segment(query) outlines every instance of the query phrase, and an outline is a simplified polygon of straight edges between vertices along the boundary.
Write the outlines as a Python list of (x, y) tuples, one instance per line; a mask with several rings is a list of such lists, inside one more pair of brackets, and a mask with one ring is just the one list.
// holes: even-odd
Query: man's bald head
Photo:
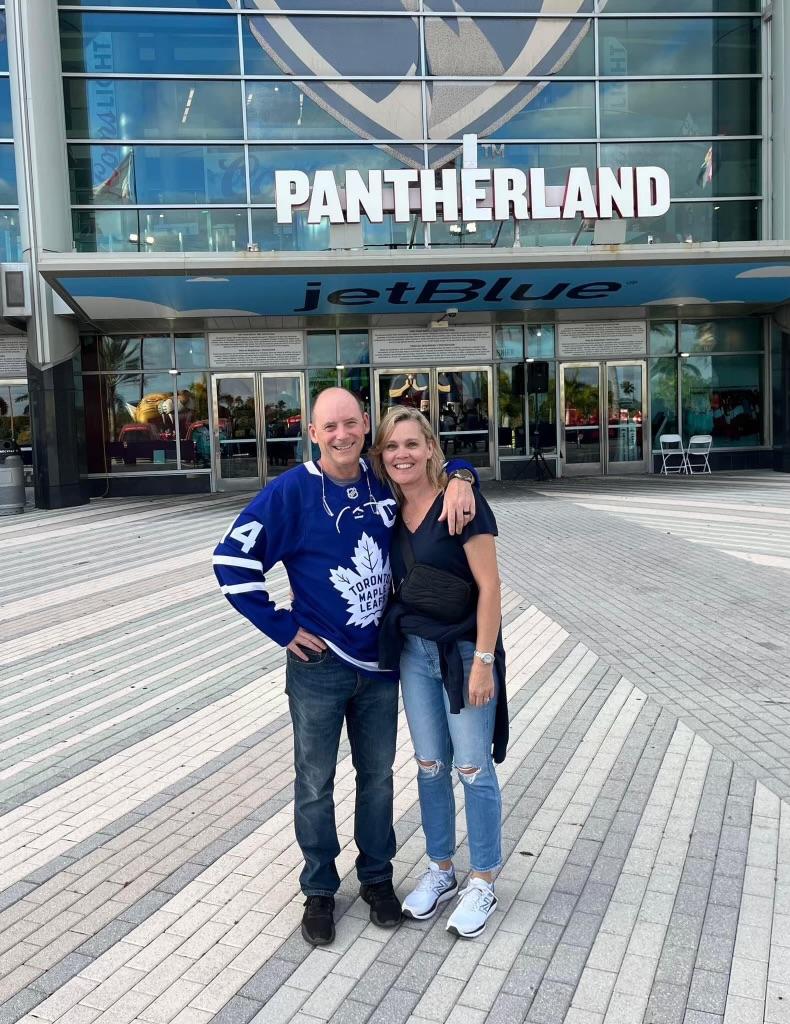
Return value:
[(365, 416), (365, 411), (359, 398), (349, 390), (338, 387), (330, 387), (320, 392), (313, 403), (312, 417), (311, 422), (317, 424), (321, 416), (326, 414), (325, 407), (331, 407), (334, 411), (340, 403), (340, 407), (348, 403), (353, 403), (360, 416)]
[(364, 411), (358, 398), (348, 390), (334, 387), (322, 391), (313, 403), (312, 419), (309, 425), (309, 435), (312, 441), (318, 445), (321, 453), (321, 466), (330, 477), (339, 480), (355, 480), (359, 474), (359, 460), (370, 425), (368, 416)]

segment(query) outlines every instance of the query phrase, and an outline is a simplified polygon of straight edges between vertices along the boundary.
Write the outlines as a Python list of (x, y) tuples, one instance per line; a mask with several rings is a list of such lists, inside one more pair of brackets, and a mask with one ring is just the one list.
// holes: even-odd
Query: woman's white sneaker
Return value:
[(482, 933), (489, 918), (496, 908), (497, 901), (492, 884), (488, 883), (481, 878), (473, 877), (459, 894), (458, 904), (448, 920), (446, 930), (460, 937), (469, 938), (475, 937)]
[(406, 898), (403, 902), (402, 909), (404, 916), (416, 920), (425, 920), (433, 917), (440, 905), (454, 897), (458, 890), (458, 885), (453, 868), (446, 871), (440, 869), (436, 863), (429, 861), (429, 868), (420, 878), (416, 887)]

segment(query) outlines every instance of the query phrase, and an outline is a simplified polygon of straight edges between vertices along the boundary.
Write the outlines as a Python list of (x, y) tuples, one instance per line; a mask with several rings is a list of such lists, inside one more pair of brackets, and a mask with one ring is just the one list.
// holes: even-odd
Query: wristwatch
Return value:
[(495, 660), (495, 655), (492, 653), (475, 650), (474, 653), (474, 657), (480, 659), (483, 664), (487, 666), (492, 666)]
[(464, 481), (474, 486), (475, 478), (473, 473), (467, 469), (460, 468), (453, 471), (448, 475), (448, 481), (456, 478)]

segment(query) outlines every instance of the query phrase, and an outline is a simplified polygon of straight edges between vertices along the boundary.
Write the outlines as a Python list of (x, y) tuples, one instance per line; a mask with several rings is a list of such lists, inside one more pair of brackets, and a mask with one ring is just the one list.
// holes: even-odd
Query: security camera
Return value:
[(458, 313), (458, 309), (456, 308), (448, 308), (446, 311), (446, 316), (449, 317), (455, 317)]
[(247, 245), (247, 251), (251, 253), (255, 253), (260, 252), (260, 245), (256, 242), (252, 242)]

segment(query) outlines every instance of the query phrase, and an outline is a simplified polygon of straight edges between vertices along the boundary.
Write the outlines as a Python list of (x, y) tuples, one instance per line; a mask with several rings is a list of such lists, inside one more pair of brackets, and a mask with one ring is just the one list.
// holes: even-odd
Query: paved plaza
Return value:
[[(301, 939), (300, 856), (292, 830), (292, 744), (285, 696), (283, 653), (235, 613), (218, 593), (209, 553), (245, 499), (228, 495), (97, 501), (87, 507), (0, 520), (0, 1024), (247, 1024), (402, 1024), (639, 1024), (790, 1024), (790, 477), (763, 473), (489, 486), (487, 493), (499, 521), (511, 717), (511, 749), (501, 769), (506, 857), (496, 886), (500, 907), (479, 939), (459, 941), (444, 930), (449, 906), (435, 920), (385, 931), (370, 924), (353, 873), (353, 777), (347, 744), (341, 748), (336, 794), (342, 849), (337, 942), (314, 950)], [(404, 895), (423, 866), (414, 760), (402, 715), (396, 770), (396, 888)], [(272, 590), (285, 601), (288, 582), (276, 571)], [(459, 835), (464, 835), (463, 793), (458, 789)]]

